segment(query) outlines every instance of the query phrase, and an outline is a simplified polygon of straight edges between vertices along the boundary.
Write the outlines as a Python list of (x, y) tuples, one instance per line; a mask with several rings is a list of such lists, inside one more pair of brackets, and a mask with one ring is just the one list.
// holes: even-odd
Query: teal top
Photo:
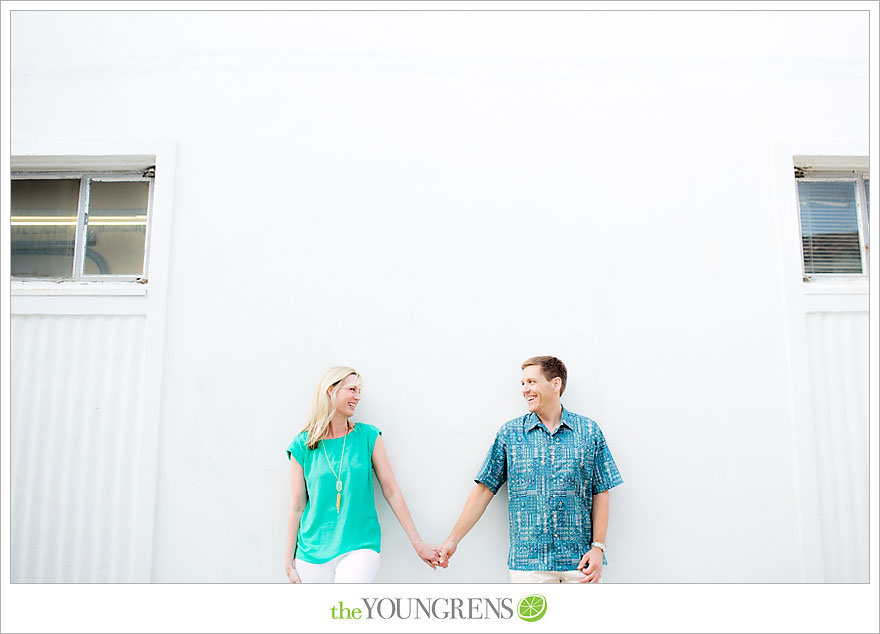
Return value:
[[(307, 449), (307, 431), (300, 432), (289, 445), (287, 453), (302, 466), (306, 487), (307, 499), (300, 525), (295, 556), (306, 562), (318, 564), (325, 563), (344, 553), (359, 549), (370, 549), (380, 553), (381, 532), (375, 504), (373, 484), (372, 454), (380, 429), (358, 421), (346, 437), (320, 441), (314, 449)], [(340, 475), (340, 459), (344, 443), (345, 450), (341, 468), (342, 492), (339, 512), (336, 508), (337, 497), (336, 479), (328, 463), (328, 456), (336, 473)]]

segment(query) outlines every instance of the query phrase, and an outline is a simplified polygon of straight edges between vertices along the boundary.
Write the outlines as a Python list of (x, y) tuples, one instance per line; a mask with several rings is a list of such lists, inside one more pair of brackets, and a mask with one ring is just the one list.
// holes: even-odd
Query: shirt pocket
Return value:
[(537, 494), (537, 480), (534, 471), (529, 469), (521, 469), (508, 475), (508, 483), (511, 497), (515, 497), (533, 495)]
[(578, 491), (582, 480), (582, 471), (579, 465), (573, 461), (561, 461), (550, 474), (549, 481), (549, 487), (551, 492), (558, 495), (566, 494), (572, 492)]
[(524, 447), (514, 447), (509, 455), (508, 476), (508, 482), (511, 498), (537, 494), (537, 483), (536, 470), (528, 455), (528, 449)]

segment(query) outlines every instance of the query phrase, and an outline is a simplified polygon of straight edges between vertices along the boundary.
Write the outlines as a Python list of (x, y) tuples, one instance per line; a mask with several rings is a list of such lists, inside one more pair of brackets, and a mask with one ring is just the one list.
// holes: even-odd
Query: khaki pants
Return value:
[(586, 576), (580, 570), (560, 571), (523, 571), (509, 569), (510, 583), (578, 583)]

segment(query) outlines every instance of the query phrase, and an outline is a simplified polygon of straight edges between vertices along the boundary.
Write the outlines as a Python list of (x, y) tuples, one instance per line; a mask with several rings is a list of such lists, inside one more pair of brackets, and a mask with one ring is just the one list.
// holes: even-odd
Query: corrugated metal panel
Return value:
[(12, 490), (11, 578), (13, 582), (115, 582), (132, 580), (134, 530), (144, 358), (144, 315), (13, 315), (11, 319)]
[(822, 543), (826, 582), (868, 582), (868, 476), (869, 472), (868, 415), (869, 318), (867, 312), (822, 312), (807, 314), (807, 335), (814, 425), (815, 429)]

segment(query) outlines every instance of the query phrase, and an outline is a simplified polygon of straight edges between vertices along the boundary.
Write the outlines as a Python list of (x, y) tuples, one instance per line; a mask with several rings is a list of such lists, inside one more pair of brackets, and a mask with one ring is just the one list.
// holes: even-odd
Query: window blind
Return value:
[(800, 214), (804, 267), (804, 274), (863, 274), (859, 230), (856, 181), (826, 180), (818, 181), (798, 180), (797, 185)]

